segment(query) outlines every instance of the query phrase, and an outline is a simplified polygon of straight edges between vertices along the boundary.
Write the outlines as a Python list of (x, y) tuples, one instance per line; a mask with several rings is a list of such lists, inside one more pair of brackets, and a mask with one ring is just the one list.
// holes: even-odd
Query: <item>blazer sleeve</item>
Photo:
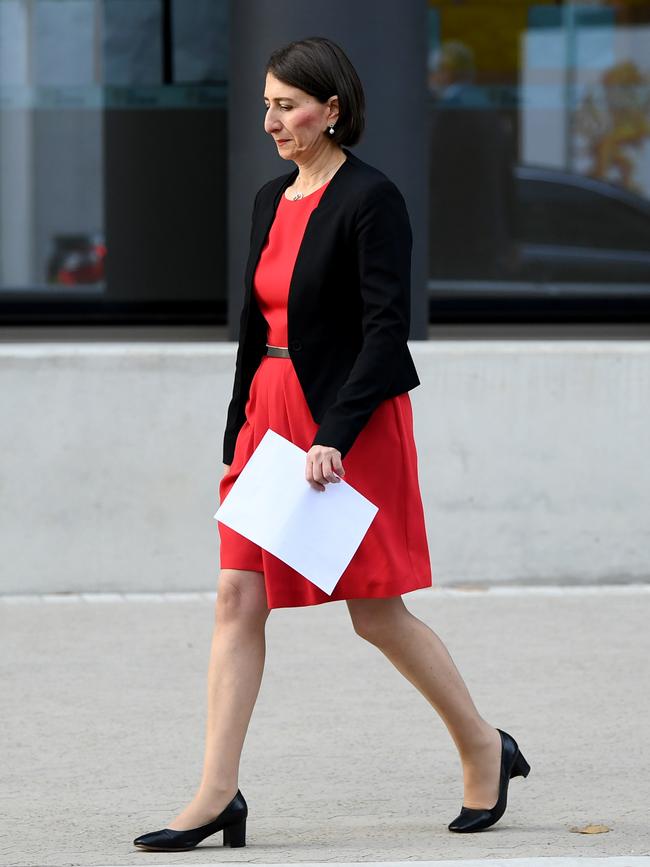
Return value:
[[(223, 441), (223, 464), (231, 465), (234, 455), (235, 445), (237, 436), (245, 420), (245, 406), (248, 395), (242, 395), (242, 382), (243, 378), (245, 325), (250, 299), (246, 298), (243, 303), (240, 318), (238, 347), (236, 356), (234, 380), (231, 398), (227, 411), (225, 431)], [(249, 243), (252, 243), (252, 237), (258, 200), (260, 195), (261, 189), (257, 193), (254, 200), (251, 222), (251, 226)]]
[(344, 457), (373, 412), (382, 401), (390, 385), (393, 366), (408, 338), (410, 326), (410, 292), (412, 232), (405, 200), (396, 185), (386, 177), (366, 192), (358, 208), (355, 223), (355, 236), (360, 290), (362, 302), (362, 345), (346, 380), (339, 390), (336, 398), (325, 413), (311, 445), (318, 444), (337, 448)]

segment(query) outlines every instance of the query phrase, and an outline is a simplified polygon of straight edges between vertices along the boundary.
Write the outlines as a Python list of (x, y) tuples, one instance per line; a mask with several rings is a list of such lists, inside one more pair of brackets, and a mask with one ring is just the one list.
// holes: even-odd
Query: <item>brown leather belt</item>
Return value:
[(279, 357), (290, 358), (288, 347), (274, 346), (266, 344), (266, 355), (275, 357)]

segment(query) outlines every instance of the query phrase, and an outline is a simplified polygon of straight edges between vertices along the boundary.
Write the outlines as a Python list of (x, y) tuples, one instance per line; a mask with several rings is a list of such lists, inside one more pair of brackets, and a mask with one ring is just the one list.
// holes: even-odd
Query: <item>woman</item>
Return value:
[(331, 596), (275, 557), (219, 522), (221, 567), (208, 682), (208, 709), (203, 774), (193, 800), (165, 828), (134, 839), (136, 847), (158, 851), (187, 850), (222, 829), (224, 845), (244, 846), (248, 808), (237, 783), (240, 755), (261, 682), (265, 655), (265, 623), (272, 608), (309, 605), (345, 599), (356, 632), (379, 648), (438, 711), (459, 751), (463, 767), (464, 797), (460, 815), (447, 826), (454, 832), (477, 832), (495, 823), (505, 810), (509, 778), (530, 771), (513, 738), (482, 719), (443, 642), (406, 608), (400, 594), (432, 584), (408, 391), (420, 383), (408, 349), (411, 231), (404, 199), (392, 180), (347, 150), (360, 139), (364, 124), (364, 92), (356, 72), (339, 45), (318, 36), (291, 43), (272, 54), (266, 67), (264, 125), (282, 159), (295, 161), (297, 168), (264, 184), (255, 197), (233, 392), (224, 435), (224, 474), (220, 482), (221, 502), (269, 427), (306, 450), (305, 480), (321, 493), (344, 478), (380, 508)]

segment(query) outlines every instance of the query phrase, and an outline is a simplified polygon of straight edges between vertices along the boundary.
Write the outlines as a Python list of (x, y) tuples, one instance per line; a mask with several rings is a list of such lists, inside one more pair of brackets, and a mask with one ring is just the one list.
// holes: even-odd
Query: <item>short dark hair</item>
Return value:
[(339, 103), (339, 117), (335, 124), (333, 136), (326, 130), (324, 135), (343, 146), (353, 146), (359, 142), (365, 126), (365, 96), (361, 81), (353, 65), (339, 45), (324, 37), (314, 36), (291, 42), (272, 52), (264, 70), (285, 83), (303, 90), (324, 104), (330, 96), (337, 95)]

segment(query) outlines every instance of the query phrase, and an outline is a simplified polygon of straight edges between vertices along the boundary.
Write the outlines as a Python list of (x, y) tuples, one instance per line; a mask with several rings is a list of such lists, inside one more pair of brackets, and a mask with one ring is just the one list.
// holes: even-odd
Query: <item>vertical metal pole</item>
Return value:
[(172, 8), (172, 0), (161, 0), (161, 23), (162, 63), (162, 84), (174, 84), (173, 50), (173, 31)]

